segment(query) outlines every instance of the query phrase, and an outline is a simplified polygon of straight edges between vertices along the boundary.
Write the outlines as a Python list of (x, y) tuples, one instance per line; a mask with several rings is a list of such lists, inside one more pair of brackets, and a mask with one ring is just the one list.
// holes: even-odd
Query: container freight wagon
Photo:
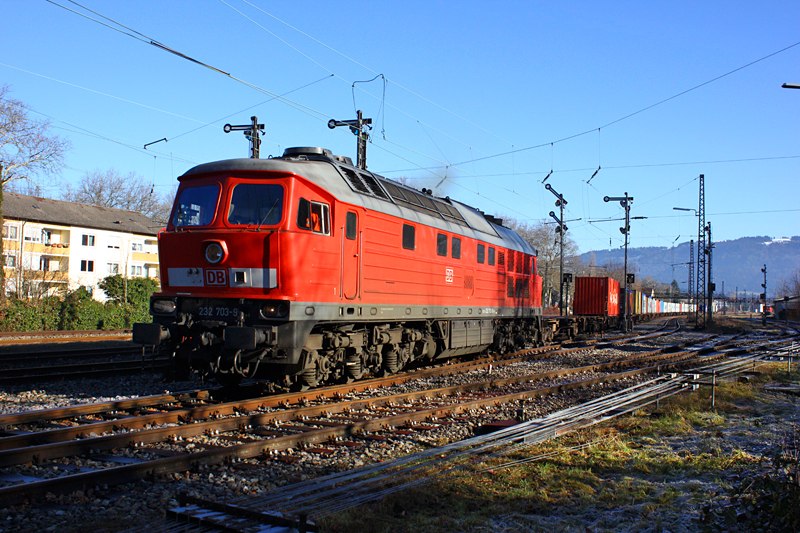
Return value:
[(620, 312), (619, 297), (619, 282), (610, 277), (576, 277), (573, 309), (574, 315), (597, 316), (618, 316)]

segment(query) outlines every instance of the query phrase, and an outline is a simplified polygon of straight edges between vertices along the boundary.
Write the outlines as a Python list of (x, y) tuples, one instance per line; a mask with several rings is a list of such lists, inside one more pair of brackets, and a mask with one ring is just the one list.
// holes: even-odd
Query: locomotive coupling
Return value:
[(254, 349), (259, 345), (275, 345), (277, 342), (277, 333), (276, 328), (272, 327), (259, 328), (251, 327), (242, 327), (228, 326), (223, 333), (224, 343), (225, 347), (238, 350), (247, 350)]
[(132, 337), (132, 341), (137, 344), (156, 346), (170, 339), (170, 333), (168, 329), (157, 323), (135, 323), (133, 326)]

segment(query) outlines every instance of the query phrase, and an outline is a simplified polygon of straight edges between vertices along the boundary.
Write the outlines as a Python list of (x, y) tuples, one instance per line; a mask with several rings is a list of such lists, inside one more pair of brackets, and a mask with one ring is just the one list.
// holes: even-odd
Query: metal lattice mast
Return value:
[(706, 261), (707, 247), (705, 229), (705, 205), (704, 182), (704, 174), (699, 175), (699, 197), (698, 220), (698, 248), (697, 252), (698, 260), (697, 265), (696, 302), (698, 309), (698, 318), (702, 316), (705, 321), (705, 302), (707, 286), (706, 271)]

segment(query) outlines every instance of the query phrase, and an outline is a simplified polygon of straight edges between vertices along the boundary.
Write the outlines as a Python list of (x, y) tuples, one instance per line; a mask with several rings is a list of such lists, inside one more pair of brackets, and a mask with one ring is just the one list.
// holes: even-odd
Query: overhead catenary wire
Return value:
[[(263, 88), (232, 75), (222, 70), (204, 63), (178, 51), (174, 50), (163, 44), (157, 41), (114, 21), (107, 17), (102, 17), (107, 20), (124, 28), (129, 31), (123, 31), (110, 25), (64, 6), (52, 0), (45, 0), (50, 3), (110, 28), (123, 34), (131, 37), (188, 60), (194, 63), (211, 69), (255, 90), (269, 95), (278, 100), (319, 120), (331, 118), (330, 116), (322, 112), (295, 102)], [(412, 151), (411, 149), (397, 143), (391, 143), (401, 148)], [(82, 5), (70, 0), (74, 4), (82, 8)], [(436, 160), (435, 158), (429, 157), (429, 159)], [(130, 32), (133, 31), (136, 35)]]
[[(356, 61), (326, 44), (289, 24), (261, 8), (245, 0), (241, 0), (245, 3), (292, 29), (358, 65), (372, 73), (379, 76), (383, 75), (368, 67)], [(445, 111), (475, 127), (513, 146), (513, 143), (498, 136), (494, 133), (464, 118), (395, 82), (389, 78), (384, 77), (385, 83), (391, 83), (419, 98)], [(387, 102), (383, 99), (382, 107), (390, 107), (408, 118), (424, 125), (428, 128), (468, 148), (470, 143), (462, 141), (415, 116)], [(253, 19), (232, 6), (225, 0), (220, 1), (260, 28), (276, 38), (310, 61), (329, 72), (334, 72), (276, 35)], [(337, 78), (352, 85), (350, 81), (334, 73)], [(375, 98), (371, 93), (364, 91), (366, 95)]]
[(658, 106), (719, 80), (776, 55), (789, 50), (800, 45), (800, 40), (783, 48), (716, 77), (685, 90), (610, 122), (599, 127), (588, 130), (567, 136), (560, 139), (515, 150), (496, 154), (489, 156), (468, 161), (463, 161), (458, 164), (483, 160), (500, 157), (511, 154), (540, 148), (549, 144), (554, 144), (563, 142), (586, 135), (602, 128), (606, 128)]
[[(789, 156), (773, 156), (750, 158), (742, 158), (722, 160), (695, 161), (666, 163), (660, 163), (611, 166), (603, 167), (607, 170), (646, 168), (677, 166), (702, 165), (746, 162), (769, 161), (775, 160), (796, 159), (800, 158), (800, 155), (791, 155)], [(566, 169), (551, 171), (554, 174), (592, 171), (594, 169), (590, 167), (584, 167), (582, 168)], [(418, 168), (407, 169), (383, 170), (384, 174), (407, 172), (413, 170), (418, 170)], [(482, 177), (501, 177), (510, 176), (514, 174), (481, 174)], [(545, 171), (531, 171), (522, 175), (528, 175), (545, 174)], [(471, 160), (466, 162), (470, 163), (475, 162)]]
[[(201, 65), (206, 67), (215, 69), (217, 71), (233, 78), (231, 75), (223, 70), (219, 69), (216, 68), (196, 60), (187, 55), (181, 53), (174, 50), (170, 49), (164, 45), (160, 44), (162, 43), (155, 42), (154, 43), (152, 39), (148, 43), (148, 44), (152, 44), (171, 53), (178, 55), (178, 56), (195, 62)], [(134, 37), (137, 35), (144, 37), (146, 40), (146, 36), (129, 28), (119, 25), (122, 27), (127, 29), (127, 32), (121, 32)], [(648, 107), (648, 108), (644, 108), (641, 110), (636, 113), (644, 111), (649, 108), (664, 102), (668, 100), (669, 99), (667, 99)], [(628, 117), (624, 117), (615, 121), (611, 122), (606, 125), (602, 126), (605, 127), (619, 121), (619, 120), (623, 120)], [(494, 182), (483, 180), (490, 184), (494, 187), (498, 187), (497, 186)], [(515, 189), (513, 186), (512, 188), (509, 192), (513, 194), (519, 194), (513, 189)], [(406, 149), (407, 148), (398, 143), (395, 143), (395, 145), (404, 149)], [(710, 80), (705, 83), (709, 83), (724, 76), (720, 76), (720, 77), (713, 79), (715, 80)], [(739, 68), (738, 70), (744, 68), (749, 65), (754, 63), (756, 62), (754, 62)], [(466, 187), (464, 187), (464, 189), (472, 192), (476, 192)], [(598, 141), (598, 158), (599, 156), (599, 148), (600, 150), (599, 142), (599, 138)], [(679, 95), (675, 95), (675, 97), (679, 96), (681, 94), (686, 94), (684, 93), (689, 91), (684, 91), (684, 92), (679, 94)], [(71, 2), (74, 4), (79, 6), (81, 5), (75, 2)], [(514, 150), (511, 152), (515, 153), (519, 151), (520, 150)], [(698, 88), (704, 84), (702, 84), (697, 86), (694, 88)], [(55, 5), (60, 5), (54, 2), (49, 2), (54, 4)], [(421, 152), (417, 151), (418, 154), (423, 155)], [(105, 17), (103, 17), (107, 20), (112, 20)], [(552, 149), (552, 144), (554, 143), (550, 143), (551, 145), (551, 151)], [(792, 47), (788, 47), (783, 50), (790, 48)], [(633, 116), (633, 114), (629, 115), (627, 116)], [(511, 175), (516, 175), (516, 172), (513, 174)], [(601, 128), (598, 128), (598, 133), (600, 129)], [(107, 26), (109, 25), (107, 24), (103, 24)], [(446, 156), (444, 159), (447, 160)], [(775, 52), (775, 53), (779, 53), (780, 51), (779, 52)], [(430, 134), (427, 135), (430, 137)], [(551, 167), (552, 167), (552, 163), (551, 162)], [(552, 168), (551, 169), (551, 174), (552, 172)], [(139, 39), (142, 40), (144, 39)], [(734, 72), (736, 71), (731, 71)], [(457, 169), (457, 164), (456, 167)], [(501, 205), (503, 204), (498, 204)], [(515, 211), (518, 212), (520, 211)]]
[[(318, 120), (322, 121), (326, 121), (332, 117), (320, 111), (281, 96), (275, 93), (243, 79), (235, 76), (221, 69), (205, 63), (190, 56), (174, 49), (139, 32), (131, 33), (132, 30), (113, 20), (106, 17), (104, 18), (130, 31), (124, 31), (120, 29), (67, 7), (52, 0), (45, 0), (48, 2), (71, 12), (150, 45), (154, 46), (159, 49), (221, 74), (252, 89), (271, 96), (285, 104)], [(72, 0), (68, 0), (74, 4), (93, 13), (96, 13)]]

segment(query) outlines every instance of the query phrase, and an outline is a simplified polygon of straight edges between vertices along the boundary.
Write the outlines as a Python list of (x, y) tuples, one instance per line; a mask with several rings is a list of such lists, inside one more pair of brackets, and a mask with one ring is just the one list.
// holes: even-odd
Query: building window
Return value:
[(131, 265), (131, 276), (142, 276), (142, 266)]
[(457, 259), (461, 259), (461, 239), (457, 237), (452, 237), (452, 258)]
[(5, 224), (3, 226), (3, 231), (2, 235), (4, 239), (18, 240), (18, 227)]
[(40, 228), (32, 227), (26, 227), (24, 234), (24, 240), (27, 242), (31, 242), (38, 243), (42, 242), (42, 231)]
[(143, 244), (141, 243), (132, 243), (132, 251), (137, 252), (142, 252), (143, 250)]
[(5, 258), (5, 267), (12, 268), (16, 268), (17, 264), (17, 257), (14, 255), (6, 255)]
[(402, 245), (404, 249), (413, 250), (415, 249), (415, 228), (413, 225), (405, 224), (403, 226), (402, 241)]
[(478, 244), (477, 247), (477, 262), (482, 265), (485, 261), (485, 245), (483, 244)]
[(447, 242), (448, 240), (446, 235), (439, 233), (437, 236), (437, 255), (442, 256), (447, 256)]
[(92, 260), (81, 260), (81, 265), (80, 270), (83, 272), (94, 272), (94, 261)]
[(117, 237), (113, 237), (109, 239), (107, 247), (110, 249), (120, 249), (121, 242), (121, 238)]
[(86, 234), (82, 235), (82, 245), (85, 246), (95, 246), (95, 236), (93, 235), (89, 235)]
[(108, 263), (107, 266), (107, 273), (112, 275), (119, 274), (119, 264), (117, 263)]

